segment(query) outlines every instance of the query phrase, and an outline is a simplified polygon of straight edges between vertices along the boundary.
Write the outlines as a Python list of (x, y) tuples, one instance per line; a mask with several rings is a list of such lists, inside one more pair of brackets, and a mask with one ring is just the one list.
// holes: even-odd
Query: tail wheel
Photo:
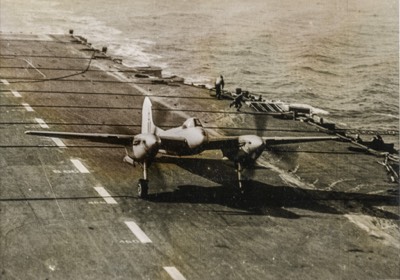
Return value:
[(142, 179), (140, 179), (138, 183), (138, 196), (143, 199), (147, 198), (148, 194), (148, 180)]

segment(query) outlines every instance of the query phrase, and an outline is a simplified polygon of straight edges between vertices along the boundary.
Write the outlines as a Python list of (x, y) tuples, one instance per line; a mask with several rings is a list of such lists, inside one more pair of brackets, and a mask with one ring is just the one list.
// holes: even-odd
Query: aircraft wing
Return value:
[(113, 144), (120, 145), (131, 145), (134, 137), (133, 135), (113, 134), (91, 133), (81, 133), (67, 132), (45, 131), (26, 131), (25, 134), (32, 135), (49, 137), (53, 137), (67, 139), (81, 139), (94, 142)]
[(339, 137), (335, 136), (317, 136), (311, 137), (313, 136), (309, 137), (262, 137), (266, 145), (266, 146), (282, 144), (290, 144), (295, 143), (312, 142), (323, 141), (336, 140), (340, 139)]
[(204, 145), (205, 150), (225, 149), (237, 149), (239, 146), (238, 140), (239, 136), (230, 136), (232, 137), (226, 136), (228, 137), (224, 137), (210, 138), (207, 144)]
[(161, 150), (174, 151), (178, 151), (183, 149), (187, 149), (187, 146), (186, 139), (182, 137), (164, 136), (159, 135), (161, 142), (160, 148)]
[[(271, 145), (286, 144), (297, 143), (322, 141), (337, 140), (341, 138), (334, 136), (315, 136), (313, 137), (261, 137), (266, 145), (267, 146)], [(209, 141), (205, 146), (205, 150), (220, 149), (233, 149), (239, 147), (239, 136), (233, 136), (231, 137), (223, 137), (213, 138), (209, 139)]]

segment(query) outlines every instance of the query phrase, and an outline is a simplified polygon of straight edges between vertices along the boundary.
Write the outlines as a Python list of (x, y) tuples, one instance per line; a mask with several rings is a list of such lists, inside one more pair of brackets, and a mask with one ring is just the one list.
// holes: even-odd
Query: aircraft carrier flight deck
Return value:
[(161, 128), (180, 126), (188, 117), (197, 117), (211, 134), (220, 135), (256, 134), (262, 136), (327, 136), (326, 131), (308, 123), (256, 112), (245, 105), (240, 112), (229, 107), (230, 99), (217, 100), (207, 88), (186, 84), (179, 77), (164, 77), (158, 67), (127, 68), (120, 59), (108, 56), (105, 50), (95, 50), (84, 37), (72, 35), (42, 35), (0, 34), (0, 129), (0, 279), (395, 279), (400, 278), (399, 256), (400, 248), (398, 185), (389, 171), (384, 157), (367, 151), (348, 141), (336, 141), (280, 145), (266, 151), (260, 157), (255, 168), (244, 173), (252, 180), (251, 190), (244, 195), (237, 192), (235, 166), (218, 151), (207, 151), (198, 156), (177, 158), (160, 155), (149, 168), (149, 192), (147, 200), (137, 196), (137, 181), (142, 175), (141, 167), (122, 162), (126, 152), (123, 147), (78, 140), (39, 137), (25, 134), (27, 130), (46, 130), (100, 133), (136, 134), (140, 132), (142, 104), (145, 96), (151, 97), (154, 121)]

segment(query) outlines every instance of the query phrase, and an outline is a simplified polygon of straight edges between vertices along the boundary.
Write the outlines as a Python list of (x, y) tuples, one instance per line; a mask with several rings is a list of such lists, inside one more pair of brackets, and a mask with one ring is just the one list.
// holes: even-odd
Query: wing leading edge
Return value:
[(67, 132), (45, 131), (26, 131), (25, 134), (32, 135), (49, 137), (53, 137), (65, 139), (81, 139), (94, 142), (105, 143), (119, 145), (131, 145), (134, 137), (133, 135), (113, 134), (91, 133), (81, 133)]
[[(131, 145), (135, 135), (114, 134), (92, 133), (56, 132), (58, 131), (26, 131), (25, 134), (31, 135), (60, 138), (65, 139), (80, 139), (93, 142), (104, 143), (119, 145)], [(284, 144), (321, 141), (336, 140), (341, 138), (334, 136), (316, 136), (314, 137), (261, 137), (266, 145), (266, 146)], [(236, 149), (239, 147), (239, 136), (210, 138), (208, 142), (203, 145), (203, 150)], [(162, 149), (171, 150), (175, 150), (181, 148), (187, 148), (184, 138), (178, 137), (174, 137), (160, 136)]]
[(324, 141), (335, 140), (339, 140), (340, 138), (336, 136), (316, 136), (312, 137), (313, 136), (309, 137), (262, 137), (263, 140), (266, 145), (267, 146), (271, 145), (288, 144), (296, 143), (311, 142)]

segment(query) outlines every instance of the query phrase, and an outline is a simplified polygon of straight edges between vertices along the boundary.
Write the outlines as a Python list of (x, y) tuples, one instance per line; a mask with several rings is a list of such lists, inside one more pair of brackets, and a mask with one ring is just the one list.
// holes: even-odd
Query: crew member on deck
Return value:
[(224, 80), (222, 75), (219, 75), (221, 76), (217, 78), (215, 83), (216, 95), (216, 96), (218, 99), (222, 99), (222, 91), (224, 88)]
[(241, 88), (237, 88), (236, 91), (236, 96), (234, 100), (230, 105), (231, 108), (234, 105), (238, 112), (239, 111), (242, 106), (242, 102), (244, 102), (244, 97), (245, 99), (244, 92), (242, 92)]

